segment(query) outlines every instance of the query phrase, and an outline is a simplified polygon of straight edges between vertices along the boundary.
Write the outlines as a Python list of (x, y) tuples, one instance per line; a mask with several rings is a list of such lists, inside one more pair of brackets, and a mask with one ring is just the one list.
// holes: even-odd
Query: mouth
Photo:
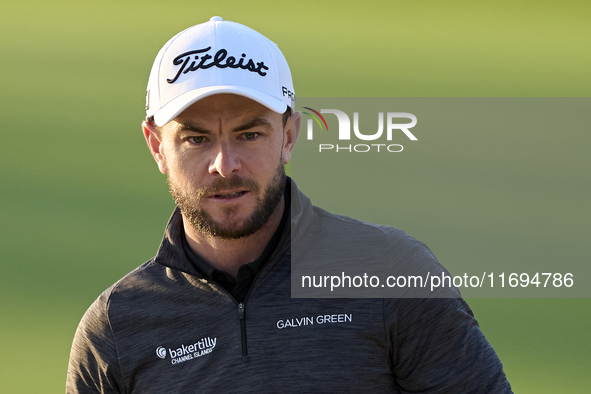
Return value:
[(244, 190), (238, 190), (240, 191), (228, 192), (223, 192), (219, 194), (211, 195), (210, 198), (221, 199), (226, 200), (233, 199), (241, 197), (247, 193), (249, 192)]

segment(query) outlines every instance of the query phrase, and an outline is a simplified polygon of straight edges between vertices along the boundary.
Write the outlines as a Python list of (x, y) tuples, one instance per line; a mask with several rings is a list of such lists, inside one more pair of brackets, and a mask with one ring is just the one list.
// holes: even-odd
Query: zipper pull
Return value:
[(245, 306), (242, 302), (238, 304), (238, 308), (239, 318), (241, 320), (243, 320), (245, 316)]

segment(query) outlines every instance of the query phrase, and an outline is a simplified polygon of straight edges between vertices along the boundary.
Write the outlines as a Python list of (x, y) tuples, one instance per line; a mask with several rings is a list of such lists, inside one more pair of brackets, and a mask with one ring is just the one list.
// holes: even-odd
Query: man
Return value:
[[(190, 28), (173, 37), (159, 52), (149, 78), (143, 134), (160, 171), (167, 175), (170, 191), (178, 206), (170, 219), (157, 255), (105, 291), (87, 311), (76, 332), (68, 369), (67, 393), (255, 392), (433, 392), (442, 393), (487, 392), (511, 392), (500, 362), (483, 336), (467, 305), (459, 298), (417, 299), (319, 299), (291, 298), (291, 259), (320, 265), (342, 252), (360, 251), (380, 262), (385, 255), (393, 265), (442, 271), (429, 249), (399, 230), (367, 224), (321, 211), (312, 204), (283, 173), (299, 133), (301, 116), (295, 110), (295, 96), (288, 64), (275, 44), (245, 26), (214, 17), (208, 22)], [(336, 245), (327, 234), (345, 234), (346, 243)], [(320, 254), (320, 246), (334, 249), (330, 257)], [(364, 251), (368, 242), (378, 246), (377, 251)]]

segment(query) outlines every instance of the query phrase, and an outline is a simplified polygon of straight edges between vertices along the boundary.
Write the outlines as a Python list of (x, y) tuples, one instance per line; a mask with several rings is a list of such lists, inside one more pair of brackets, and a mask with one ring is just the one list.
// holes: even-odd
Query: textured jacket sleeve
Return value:
[(77, 393), (121, 393), (125, 392), (118, 360), (116, 346), (109, 323), (108, 312), (108, 299), (110, 292), (106, 291), (92, 304), (83, 317), (77, 329), (71, 350), (66, 385), (66, 393), (70, 394)]
[(511, 388), (503, 371), (501, 362), (481, 331), (468, 305), (460, 298), (442, 298), (438, 299), (385, 299), (385, 320), (391, 346), (391, 359), (393, 371), (400, 393), (512, 393)]

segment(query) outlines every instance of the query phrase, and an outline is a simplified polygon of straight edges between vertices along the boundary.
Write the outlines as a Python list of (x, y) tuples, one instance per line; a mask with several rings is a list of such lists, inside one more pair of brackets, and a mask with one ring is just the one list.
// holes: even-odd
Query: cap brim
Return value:
[(160, 127), (171, 121), (191, 105), (200, 100), (213, 95), (220, 94), (233, 94), (245, 97), (257, 102), (275, 112), (282, 114), (287, 108), (287, 104), (284, 102), (268, 95), (257, 90), (246, 87), (240, 87), (225, 85), (200, 88), (190, 91), (179, 96), (172, 100), (157, 112), (154, 115), (155, 124)]

